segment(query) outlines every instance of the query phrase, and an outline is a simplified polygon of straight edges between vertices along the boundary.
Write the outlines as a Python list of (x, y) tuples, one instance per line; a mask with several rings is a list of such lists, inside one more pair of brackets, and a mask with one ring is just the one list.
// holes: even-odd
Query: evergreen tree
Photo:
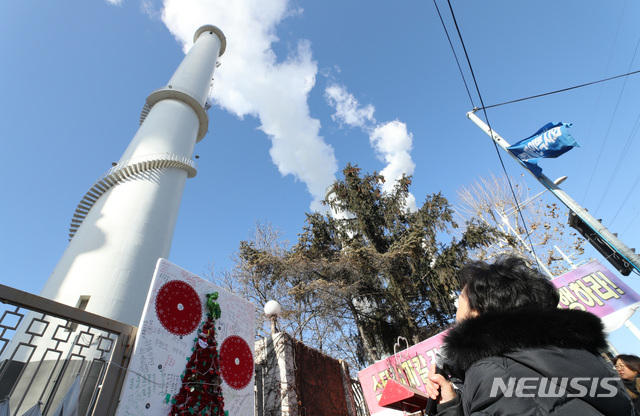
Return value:
[(439, 193), (428, 196), (417, 211), (409, 212), (405, 203), (411, 182), (409, 177), (401, 178), (390, 193), (384, 193), (381, 188), (385, 180), (379, 173), (361, 175), (358, 166), (347, 165), (343, 171), (344, 179), (336, 181), (328, 191), (326, 203), (334, 214), (307, 213), (307, 223), (295, 246), (279, 254), (257, 248), (250, 242), (241, 243), (240, 256), (250, 267), (253, 273), (273, 282), (288, 281), (290, 293), (298, 302), (309, 305), (330, 304), (330, 319), (339, 319), (357, 332), (358, 356), (361, 365), (374, 362), (393, 352), (393, 346), (400, 335), (412, 343), (417, 343), (440, 331), (450, 323), (455, 313), (453, 302), (459, 289), (455, 276), (456, 270), (468, 260), (469, 251), (491, 242), (498, 231), (484, 223), (468, 220), (459, 238), (450, 237), (450, 232), (459, 226), (453, 221), (453, 212), (447, 200)]

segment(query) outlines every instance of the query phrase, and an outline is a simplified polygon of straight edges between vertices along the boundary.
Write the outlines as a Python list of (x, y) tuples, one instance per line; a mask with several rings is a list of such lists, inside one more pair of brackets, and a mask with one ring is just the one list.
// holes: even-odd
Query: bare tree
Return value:
[[(256, 317), (256, 337), (260, 338), (270, 334), (270, 323), (260, 307), (270, 300), (277, 300), (281, 305), (282, 311), (277, 321), (278, 330), (286, 332), (296, 339), (331, 356), (340, 357), (351, 364), (350, 368), (356, 368), (357, 344), (354, 340), (357, 329), (346, 320), (342, 309), (336, 305), (335, 298), (328, 294), (336, 290), (325, 282), (313, 282), (305, 287), (301, 287), (285, 276), (303, 271), (292, 270), (290, 262), (287, 263), (288, 241), (282, 239), (283, 232), (270, 223), (257, 221), (247, 240), (240, 243), (240, 252), (233, 255), (234, 268), (216, 271), (211, 264), (206, 277), (214, 283), (250, 301), (258, 306)], [(268, 255), (272, 262), (257, 267), (245, 254), (250, 246), (252, 251)], [(303, 296), (305, 291), (327, 294), (320, 299)], [(287, 269), (283, 278), (284, 262)]]
[[(492, 176), (488, 178), (480, 178), (470, 186), (461, 188), (458, 192), (458, 204), (455, 212), (464, 219), (477, 218), (501, 230), (505, 234), (490, 246), (481, 247), (473, 253), (479, 260), (486, 260), (506, 252), (513, 252), (528, 258), (535, 264), (537, 258), (555, 277), (567, 271), (572, 267), (563, 256), (563, 252), (575, 264), (579, 264), (583, 258), (585, 240), (578, 236), (577, 232), (568, 226), (568, 210), (554, 201), (546, 204), (539, 194), (533, 195), (523, 179), (518, 181), (511, 179), (513, 194), (505, 177)], [(514, 198), (514, 193), (518, 203)]]

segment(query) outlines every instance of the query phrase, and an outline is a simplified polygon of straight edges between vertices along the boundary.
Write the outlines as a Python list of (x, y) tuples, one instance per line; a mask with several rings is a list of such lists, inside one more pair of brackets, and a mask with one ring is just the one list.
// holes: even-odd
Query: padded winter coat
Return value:
[(462, 381), (458, 397), (452, 401), (438, 405), (439, 415), (571, 415), (581, 416), (596, 415), (634, 415), (632, 402), (611, 363), (598, 354), (607, 344), (600, 319), (591, 313), (576, 310), (552, 309), (548, 310), (516, 310), (505, 313), (489, 313), (465, 320), (448, 332), (443, 347), (449, 372)]

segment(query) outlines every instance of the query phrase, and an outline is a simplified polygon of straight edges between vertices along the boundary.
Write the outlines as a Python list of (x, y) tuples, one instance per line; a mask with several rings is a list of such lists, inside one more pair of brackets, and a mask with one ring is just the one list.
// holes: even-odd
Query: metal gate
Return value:
[(9, 397), (13, 415), (22, 415), (26, 410), (39, 403), (44, 416), (52, 413), (60, 404), (74, 383), (79, 397), (79, 415), (104, 416), (115, 414), (124, 376), (132, 350), (137, 328), (0, 284), (0, 314), (0, 399)]

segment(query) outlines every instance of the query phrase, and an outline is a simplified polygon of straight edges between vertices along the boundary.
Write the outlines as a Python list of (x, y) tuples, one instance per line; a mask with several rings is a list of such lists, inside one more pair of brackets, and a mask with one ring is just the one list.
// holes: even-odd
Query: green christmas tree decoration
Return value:
[(194, 345), (191, 356), (187, 358), (187, 362), (185, 370), (181, 376), (182, 384), (178, 392), (170, 401), (172, 405), (169, 415), (174, 416), (206, 415), (217, 416), (228, 416), (228, 412), (224, 411), (224, 400), (221, 386), (222, 382), (220, 371), (219, 353), (217, 347), (215, 327), (216, 321), (221, 315), (221, 308), (217, 301), (219, 293), (215, 292), (206, 295), (206, 303), (208, 311), (207, 318), (198, 331), (198, 337), (194, 339)]

